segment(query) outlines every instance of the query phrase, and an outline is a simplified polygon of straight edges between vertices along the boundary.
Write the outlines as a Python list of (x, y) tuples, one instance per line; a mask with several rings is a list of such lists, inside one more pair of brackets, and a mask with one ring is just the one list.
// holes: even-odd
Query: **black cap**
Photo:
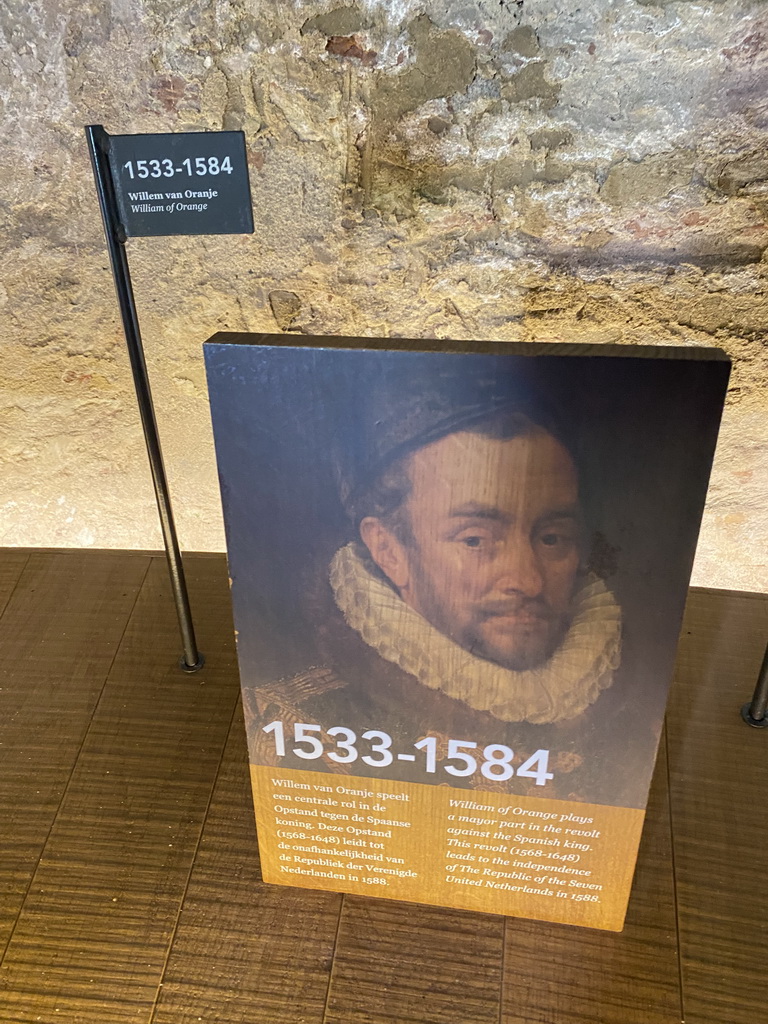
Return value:
[(498, 413), (517, 413), (558, 436), (563, 435), (549, 404), (541, 395), (528, 359), (493, 358), (456, 355), (447, 362), (446, 356), (420, 353), (388, 353), (368, 380), (361, 382), (357, 394), (357, 407), (346, 421), (343, 436), (339, 438), (337, 462), (342, 502), (350, 512), (359, 497), (392, 465), (404, 456), (455, 432), (472, 428)]

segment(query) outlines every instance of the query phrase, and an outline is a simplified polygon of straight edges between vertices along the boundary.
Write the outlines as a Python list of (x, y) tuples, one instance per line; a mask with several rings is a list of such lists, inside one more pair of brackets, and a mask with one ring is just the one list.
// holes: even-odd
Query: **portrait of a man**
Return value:
[[(207, 358), (227, 374), (227, 400), (211, 395), (226, 514), (246, 722), (252, 763), (306, 770), (308, 755), (302, 746), (277, 749), (271, 722), (311, 730), (324, 744), (312, 770), (634, 807), (645, 806), (695, 539), (690, 509), (703, 500), (716, 423), (686, 447), (682, 445), (694, 398), (662, 414), (670, 482), (658, 481), (659, 431), (643, 423), (653, 391), (662, 400), (678, 386), (679, 364), (550, 356), (522, 357), (523, 346), (490, 346), (490, 353), (392, 350), (359, 342), (312, 349), (282, 341), (274, 347), (225, 346)], [(447, 772), (457, 741), (466, 749), (500, 749), (516, 769), (538, 758), (539, 772)], [(346, 756), (361, 737), (383, 735), (387, 759)], [(432, 765), (405, 752), (434, 741)], [(677, 510), (674, 495), (687, 485), (696, 492)], [(233, 440), (222, 465), (223, 433)]]
[[(506, 722), (553, 722), (569, 719), (585, 710), (611, 682), (620, 657), (620, 608), (606, 586), (585, 568), (586, 544), (577, 468), (571, 453), (550, 429), (480, 385), (464, 408), (455, 401), (456, 386), (448, 392), (454, 404), (436, 412), (435, 391), (420, 418), (412, 414), (407, 444), (397, 435), (394, 460), (380, 465), (376, 478), (352, 491), (345, 500), (357, 539), (338, 550), (331, 564), (330, 578), (336, 601), (346, 621), (372, 649), (426, 686)], [(396, 414), (404, 393), (389, 396), (389, 414)]]

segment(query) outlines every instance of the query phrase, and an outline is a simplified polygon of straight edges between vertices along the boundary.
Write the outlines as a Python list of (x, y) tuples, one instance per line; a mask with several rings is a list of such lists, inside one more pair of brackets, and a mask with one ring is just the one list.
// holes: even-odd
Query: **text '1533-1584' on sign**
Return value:
[(122, 226), (126, 236), (142, 236), (253, 233), (253, 222), (245, 143), (243, 132), (202, 132), (196, 133), (110, 136), (108, 155)]

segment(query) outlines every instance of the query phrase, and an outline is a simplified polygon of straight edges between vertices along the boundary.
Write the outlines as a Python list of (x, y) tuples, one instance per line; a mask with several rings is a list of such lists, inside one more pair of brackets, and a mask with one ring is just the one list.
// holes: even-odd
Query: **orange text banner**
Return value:
[(251, 770), (263, 876), (265, 882), (432, 904), (618, 931), (623, 926), (644, 815), (639, 809), (531, 798), (394, 781), (389, 782), (251, 765)]

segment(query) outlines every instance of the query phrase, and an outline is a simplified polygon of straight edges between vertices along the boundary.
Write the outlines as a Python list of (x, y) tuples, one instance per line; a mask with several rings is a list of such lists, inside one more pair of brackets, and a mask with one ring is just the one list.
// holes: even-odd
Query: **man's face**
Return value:
[(527, 433), (509, 440), (498, 440), (467, 432), (454, 433), (413, 453), (407, 466), (412, 485), (405, 507), (413, 539), (404, 544), (390, 535), (383, 563), (372, 548), (374, 558), (396, 585), (404, 601), (445, 634), (476, 655), (516, 671), (534, 667), (549, 659), (566, 632), (580, 555), (580, 526), (577, 477), (574, 464), (563, 446), (542, 428), (533, 428)]

